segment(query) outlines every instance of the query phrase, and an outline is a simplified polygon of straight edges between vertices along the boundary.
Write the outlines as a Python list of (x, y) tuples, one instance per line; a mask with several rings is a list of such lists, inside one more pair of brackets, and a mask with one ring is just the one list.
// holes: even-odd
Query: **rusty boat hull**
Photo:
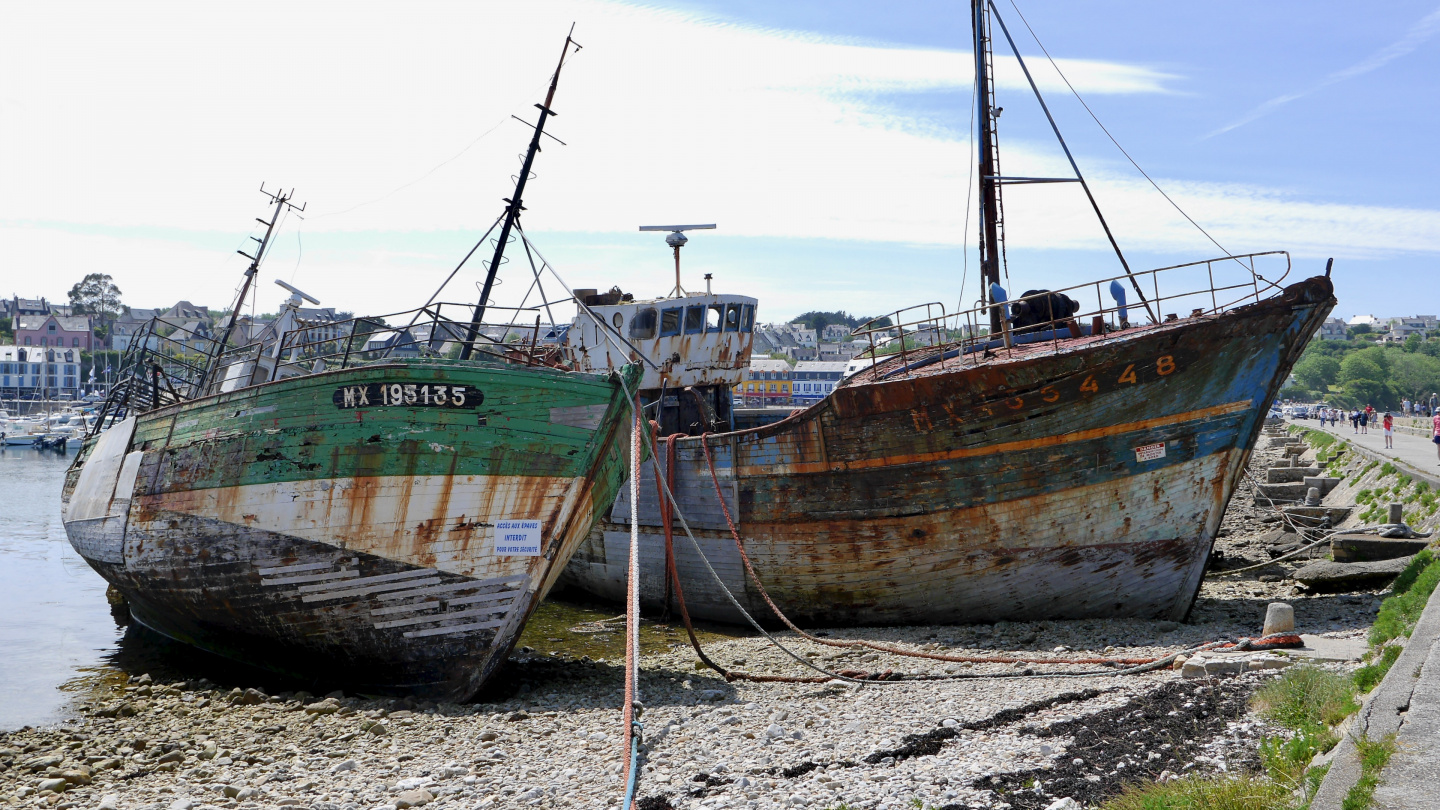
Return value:
[[(380, 363), (275, 382), (174, 404), (123, 420), (87, 442), (66, 479), (62, 516), (71, 543), (93, 568), (127, 598), (134, 619), (159, 633), (215, 653), (278, 671), (367, 693), (405, 693), (450, 700), (467, 699), (503, 664), (524, 623), (627, 477), (628, 391), (634, 388), (634, 368), (603, 376), (506, 365), (431, 361)], [(502, 521), (531, 521), (511, 536)]]
[[(777, 621), (744, 569), (716, 492), (716, 481), (763, 587), (790, 618), (810, 627), (1116, 617), (1184, 618), (1193, 604), (1216, 532), (1273, 399), (1305, 344), (1335, 304), (1329, 278), (1317, 277), (1291, 285), (1274, 297), (1225, 312), (1000, 352), (994, 359), (893, 360), (856, 376), (819, 404), (768, 427), (707, 437), (716, 473), (713, 479), (699, 438), (674, 438), (674, 493), (715, 578), (675, 520), (673, 554), (690, 614), (717, 622), (742, 621), (725, 590), (761, 622)], [(605, 600), (622, 598), (631, 506), (624, 490), (609, 516), (585, 541), (569, 564), (564, 582)], [(675, 604), (665, 575), (667, 554), (653, 464), (645, 462), (639, 504), (642, 603), (652, 610)]]

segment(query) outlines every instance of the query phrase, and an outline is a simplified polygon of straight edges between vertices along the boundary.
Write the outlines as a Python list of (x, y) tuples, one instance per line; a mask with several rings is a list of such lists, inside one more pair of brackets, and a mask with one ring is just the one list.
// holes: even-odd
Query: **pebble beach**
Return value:
[[(776, 639), (821, 668), (947, 675), (933, 681), (789, 683), (728, 682), (698, 662), (680, 627), (648, 620), (639, 689), (644, 733), (636, 805), (642, 808), (1049, 808), (1070, 798), (1078, 808), (1115, 794), (1125, 784), (1202, 772), (1255, 769), (1259, 738), (1279, 733), (1246, 708), (1250, 692), (1278, 671), (1258, 666), (1223, 678), (1186, 678), (1170, 667), (1141, 674), (1072, 677), (1096, 665), (947, 662), (820, 645), (781, 632)], [(595, 626), (530, 630), (501, 679), (473, 702), (460, 705), (264, 689), (252, 683), (162, 670), (81, 679), (67, 721), (0, 734), (0, 799), (12, 806), (122, 810), (303, 807), (318, 810), (403, 810), (409, 807), (620, 807), (625, 792), (621, 730), (622, 665), (609, 654), (582, 654), (576, 640)], [(1259, 635), (1268, 602), (1292, 603), (1298, 631), (1348, 639), (1365, 634), (1382, 593), (1307, 594), (1286, 575), (1304, 559), (1205, 582), (1189, 621), (1100, 620), (832, 630), (830, 639), (880, 641), (923, 652), (979, 657), (1012, 654), (1039, 659), (1163, 657), (1214, 640)], [(764, 638), (734, 631), (701, 634), (707, 654), (726, 667), (759, 674), (813, 675)], [(1232, 501), (1217, 548), (1232, 563), (1265, 560), (1260, 538), (1274, 530), (1270, 509), (1256, 506), (1246, 483)], [(1269, 464), (1268, 451), (1256, 451), (1253, 470)]]

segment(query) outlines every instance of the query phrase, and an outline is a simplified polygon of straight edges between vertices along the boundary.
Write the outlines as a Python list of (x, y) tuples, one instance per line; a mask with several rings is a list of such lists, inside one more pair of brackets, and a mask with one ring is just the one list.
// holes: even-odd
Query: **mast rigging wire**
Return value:
[(1009, 1), (1036, 43), (1040, 48), (1053, 68), (1097, 125), (1112, 143), (1131, 164), (1166, 200), (1178, 212), (1208, 239), (1213, 244), (1228, 256), (1232, 253), (1222, 245), (1174, 201), (1120, 144), (1100, 120), (1058, 66), (1035, 32), (1014, 0)]

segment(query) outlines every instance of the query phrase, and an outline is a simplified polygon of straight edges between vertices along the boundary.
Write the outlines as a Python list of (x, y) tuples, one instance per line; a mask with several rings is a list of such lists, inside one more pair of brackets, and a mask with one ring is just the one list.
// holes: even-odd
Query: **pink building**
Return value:
[(45, 315), (20, 315), (15, 318), (15, 342), (19, 346), (54, 347), (77, 348), (87, 351), (91, 350), (94, 339), (89, 316), (80, 315), (70, 316), (49, 314)]

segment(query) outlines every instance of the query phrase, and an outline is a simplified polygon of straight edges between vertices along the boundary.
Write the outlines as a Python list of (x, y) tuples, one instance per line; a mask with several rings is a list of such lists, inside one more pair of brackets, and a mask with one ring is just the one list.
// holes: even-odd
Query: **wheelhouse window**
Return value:
[(684, 330), (685, 334), (699, 334), (703, 332), (705, 307), (701, 305), (687, 307), (685, 314), (685, 326)]
[(635, 339), (649, 339), (655, 337), (656, 329), (657, 311), (651, 307), (638, 312), (631, 320), (630, 329), (630, 338)]
[(735, 332), (739, 331), (741, 316), (741, 305), (737, 304), (728, 304), (725, 311), (724, 328), (724, 332)]
[(661, 336), (674, 336), (681, 334), (681, 321), (683, 309), (679, 308), (662, 309), (660, 332)]
[(713, 304), (708, 307), (706, 314), (706, 333), (720, 332), (722, 327), (724, 312), (724, 306), (720, 304)]
[(753, 331), (754, 321), (754, 306), (746, 303), (743, 307), (741, 322), (741, 331), (748, 333)]

